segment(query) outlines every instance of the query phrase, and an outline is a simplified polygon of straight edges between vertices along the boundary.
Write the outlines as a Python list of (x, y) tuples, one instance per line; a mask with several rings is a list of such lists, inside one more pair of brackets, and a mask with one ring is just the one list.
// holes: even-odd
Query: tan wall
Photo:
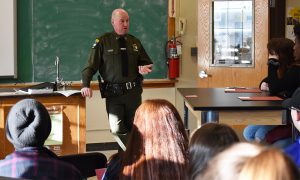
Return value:
[[(189, 87), (197, 87), (198, 72), (197, 67), (197, 56), (192, 57), (190, 52), (192, 47), (197, 47), (197, 24), (198, 26), (197, 18), (198, 20), (197, 14), (198, 0), (189, 0), (188, 3), (183, 0), (177, 0), (176, 26), (177, 24), (180, 17), (186, 19), (186, 29), (185, 33), (181, 37), (181, 41), (183, 44), (182, 49), (181, 66), (180, 73), (180, 77), (178, 83), (176, 84), (176, 88)], [(176, 91), (175, 102), (176, 100), (176, 106), (183, 118), (183, 99), (181, 95)], [(192, 131), (197, 126), (196, 120), (193, 115), (189, 114), (189, 127)], [(178, 35), (178, 25), (176, 28), (176, 32)]]
[(300, 1), (296, 0), (286, 0), (286, 7), (291, 6), (299, 7), (300, 5)]

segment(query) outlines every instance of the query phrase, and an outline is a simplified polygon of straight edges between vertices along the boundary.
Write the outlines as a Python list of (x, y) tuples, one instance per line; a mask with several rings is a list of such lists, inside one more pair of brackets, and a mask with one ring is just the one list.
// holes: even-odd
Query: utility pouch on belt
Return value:
[(114, 97), (119, 96), (124, 94), (123, 90), (117, 87), (112, 87), (113, 85), (107, 83), (102, 81), (100, 77), (101, 76), (98, 76), (98, 80), (100, 93), (102, 98)]

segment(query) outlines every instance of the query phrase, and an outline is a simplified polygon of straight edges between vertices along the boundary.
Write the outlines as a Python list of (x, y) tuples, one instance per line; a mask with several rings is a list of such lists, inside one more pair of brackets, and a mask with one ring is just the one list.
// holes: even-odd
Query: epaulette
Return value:
[(134, 39), (138, 39), (136, 37), (130, 34), (128, 34), (126, 35)]

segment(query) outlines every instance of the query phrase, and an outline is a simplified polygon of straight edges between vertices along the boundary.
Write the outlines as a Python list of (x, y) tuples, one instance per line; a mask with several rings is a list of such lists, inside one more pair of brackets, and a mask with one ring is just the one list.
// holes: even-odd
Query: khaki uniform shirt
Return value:
[(122, 74), (122, 60), (118, 40), (121, 37), (114, 32), (110, 32), (105, 34), (100, 37), (96, 38), (95, 44), (93, 46), (90, 52), (87, 65), (82, 71), (82, 75), (83, 87), (89, 87), (93, 76), (98, 70), (103, 80), (112, 83), (121, 83), (125, 82), (134, 81), (139, 74), (138, 70), (138, 66), (152, 64), (151, 60), (145, 51), (140, 41), (132, 35), (128, 34), (124, 36), (126, 43), (126, 49), (128, 56), (128, 77), (124, 77)]

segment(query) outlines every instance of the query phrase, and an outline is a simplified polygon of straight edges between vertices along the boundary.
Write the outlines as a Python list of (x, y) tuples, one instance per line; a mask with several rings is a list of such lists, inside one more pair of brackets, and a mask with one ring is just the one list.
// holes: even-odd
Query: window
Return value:
[(212, 32), (211, 47), (211, 66), (218, 66), (241, 67), (254, 67), (253, 56), (253, 1), (251, 0), (241, 0), (237, 1), (233, 0), (213, 0), (212, 11), (212, 21), (211, 26)]

